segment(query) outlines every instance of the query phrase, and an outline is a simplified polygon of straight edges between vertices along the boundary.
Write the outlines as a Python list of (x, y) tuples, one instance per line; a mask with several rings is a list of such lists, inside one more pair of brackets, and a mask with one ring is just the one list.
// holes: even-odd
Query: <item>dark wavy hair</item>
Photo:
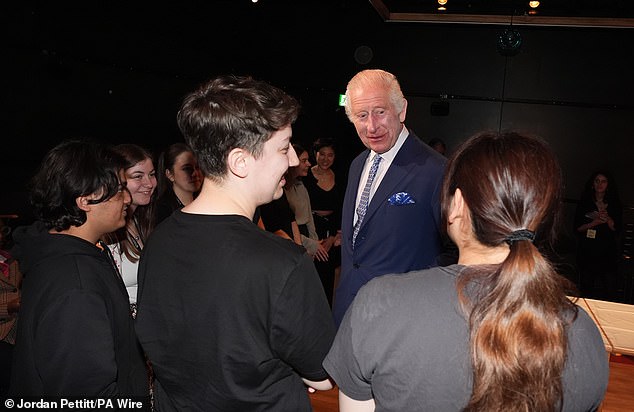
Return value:
[(72, 226), (81, 226), (87, 221), (86, 213), (77, 206), (76, 198), (95, 194), (99, 197), (90, 201), (91, 205), (107, 201), (121, 190), (119, 173), (125, 166), (125, 159), (117, 153), (110, 147), (88, 139), (74, 139), (60, 143), (46, 154), (37, 172), (30, 183), (30, 200), (35, 217), (44, 223), (47, 229), (53, 229), (57, 231), (67, 230)]
[[(562, 376), (567, 354), (567, 327), (576, 315), (576, 307), (566, 296), (575, 286), (557, 274), (551, 264), (531, 241), (511, 242), (509, 255), (501, 264), (468, 266), (460, 274), (457, 285), (461, 305), (469, 321), (471, 355), (473, 367), (473, 389), (466, 411), (518, 410), (527, 411), (555, 411), (561, 408), (563, 396)], [(535, 232), (537, 237), (552, 237), (562, 200), (562, 175), (556, 157), (544, 141), (537, 137), (510, 132), (506, 133), (481, 133), (469, 139), (459, 147), (448, 162), (441, 197), (443, 214), (447, 216), (453, 194), (459, 188), (470, 211), (473, 232), (478, 242), (491, 247), (503, 245), (512, 232), (523, 229)]]
[(224, 75), (207, 82), (195, 91), (186, 96), (177, 117), (179, 127), (186, 140), (198, 157), (200, 168), (204, 175), (213, 179), (221, 179), (227, 171), (226, 157), (233, 148), (242, 148), (253, 154), (256, 158), (261, 155), (263, 144), (270, 139), (274, 132), (294, 123), (298, 115), (299, 105), (295, 99), (279, 89), (265, 82), (246, 77)]

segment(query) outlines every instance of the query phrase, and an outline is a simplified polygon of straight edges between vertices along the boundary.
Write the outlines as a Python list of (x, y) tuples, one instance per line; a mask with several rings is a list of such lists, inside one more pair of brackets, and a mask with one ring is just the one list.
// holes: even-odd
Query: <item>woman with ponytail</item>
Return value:
[(599, 408), (608, 383), (608, 359), (599, 331), (587, 313), (572, 303), (566, 296), (574, 293), (574, 286), (556, 272), (552, 265), (539, 251), (537, 242), (553, 240), (561, 201), (562, 177), (556, 157), (541, 139), (515, 133), (482, 133), (469, 139), (458, 148), (448, 162), (441, 195), (441, 204), (446, 231), (459, 248), (459, 264), (376, 278), (363, 287), (347, 312), (324, 366), (338, 385), (341, 411), (591, 411)]

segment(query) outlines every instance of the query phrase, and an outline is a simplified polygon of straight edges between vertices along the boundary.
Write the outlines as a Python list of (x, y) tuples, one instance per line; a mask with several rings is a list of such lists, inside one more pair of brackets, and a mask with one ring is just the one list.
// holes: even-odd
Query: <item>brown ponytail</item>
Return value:
[(537, 233), (538, 239), (552, 233), (561, 194), (561, 173), (555, 156), (541, 139), (514, 133), (483, 133), (469, 140), (455, 152), (448, 165), (442, 193), (443, 212), (446, 212), (453, 193), (459, 187), (469, 208), (475, 237), (482, 244), (494, 247), (509, 242), (510, 254), (500, 265), (469, 266), (460, 274), (457, 286), (461, 305), (469, 321), (471, 355), (473, 367), (473, 390), (465, 411), (511, 410), (516, 411), (555, 411), (561, 409), (563, 393), (562, 377), (567, 351), (567, 326), (576, 314), (575, 307), (565, 296), (572, 287), (567, 280), (559, 275), (526, 234)]

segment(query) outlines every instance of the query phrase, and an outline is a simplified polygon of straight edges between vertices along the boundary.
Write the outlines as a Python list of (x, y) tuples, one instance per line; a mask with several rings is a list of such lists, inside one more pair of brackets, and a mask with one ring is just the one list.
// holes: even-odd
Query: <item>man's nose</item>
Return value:
[(377, 120), (373, 114), (369, 114), (371, 115), (368, 115), (367, 127), (369, 131), (373, 132), (376, 131), (378, 122), (377, 121)]

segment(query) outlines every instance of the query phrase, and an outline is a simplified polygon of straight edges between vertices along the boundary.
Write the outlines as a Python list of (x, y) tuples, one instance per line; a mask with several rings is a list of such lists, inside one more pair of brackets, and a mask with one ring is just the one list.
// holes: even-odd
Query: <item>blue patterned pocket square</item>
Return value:
[(397, 205), (395, 206), (401, 205), (414, 204), (415, 200), (411, 197), (411, 195), (406, 192), (400, 192), (392, 195), (388, 200), (389, 204), (392, 205)]

